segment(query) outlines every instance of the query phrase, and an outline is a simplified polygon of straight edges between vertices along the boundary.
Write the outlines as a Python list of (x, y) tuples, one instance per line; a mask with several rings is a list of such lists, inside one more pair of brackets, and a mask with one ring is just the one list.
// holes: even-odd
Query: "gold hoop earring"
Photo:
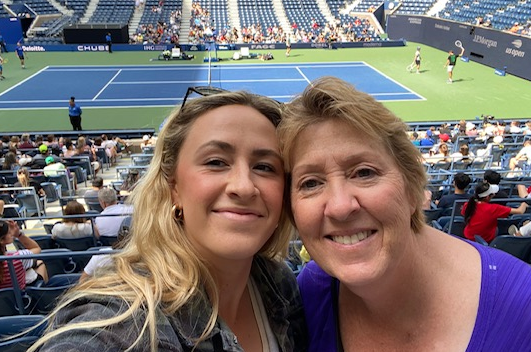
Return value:
[(181, 222), (183, 219), (183, 212), (182, 208), (180, 208), (175, 204), (174, 204), (171, 209), (172, 213), (172, 218), (177, 222)]

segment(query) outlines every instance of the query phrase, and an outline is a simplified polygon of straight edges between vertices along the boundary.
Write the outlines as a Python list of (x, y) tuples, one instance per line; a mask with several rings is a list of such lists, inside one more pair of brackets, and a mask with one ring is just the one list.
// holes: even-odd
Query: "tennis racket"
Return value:
[(414, 68), (416, 67), (415, 63), (412, 63), (406, 67), (406, 71), (411, 72), (409, 73), (413, 72)]
[(460, 40), (456, 40), (455, 43), (454, 43), (457, 48), (461, 49), (463, 48), (462, 43)]

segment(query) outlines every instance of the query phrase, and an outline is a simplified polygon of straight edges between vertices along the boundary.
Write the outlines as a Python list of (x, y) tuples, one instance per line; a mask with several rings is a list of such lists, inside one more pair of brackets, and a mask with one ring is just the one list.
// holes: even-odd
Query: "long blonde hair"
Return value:
[(328, 120), (343, 121), (354, 129), (379, 142), (394, 159), (403, 177), (408, 194), (415, 206), (415, 211), (411, 218), (411, 227), (414, 232), (418, 232), (425, 225), (422, 207), (424, 200), (424, 190), (426, 183), (426, 175), (422, 166), (419, 161), (421, 156), (418, 150), (411, 142), (408, 137), (406, 124), (383, 105), (367, 94), (356, 90), (353, 86), (338, 78), (332, 77), (323, 77), (312, 82), (301, 95), (297, 97), (285, 107), (282, 121), (278, 130), (286, 171), (290, 172), (293, 164), (292, 151), (298, 136), (304, 129), (312, 125)]
[[(130, 201), (135, 209), (131, 229), (131, 234), (121, 253), (114, 257), (115, 269), (80, 284), (64, 298), (53, 313), (52, 317), (56, 316), (58, 311), (76, 300), (88, 297), (100, 296), (122, 298), (128, 305), (126, 311), (115, 317), (98, 321), (72, 324), (68, 324), (50, 332), (37, 342), (39, 346), (64, 332), (79, 329), (104, 328), (133, 318), (133, 314), (140, 309), (145, 311), (146, 318), (138, 338), (132, 344), (130, 348), (139, 343), (143, 334), (149, 333), (151, 351), (156, 351), (156, 311), (159, 306), (164, 313), (170, 315), (176, 312), (195, 296), (200, 297), (205, 292), (212, 307), (212, 314), (198, 342), (205, 338), (214, 328), (218, 312), (218, 291), (214, 279), (209, 270), (187, 238), (182, 223), (175, 220), (171, 210), (173, 205), (171, 194), (173, 179), (181, 148), (197, 118), (209, 111), (226, 105), (242, 105), (252, 107), (264, 115), (276, 126), (280, 120), (281, 109), (278, 103), (268, 98), (244, 92), (228, 92), (187, 101), (185, 106), (172, 112), (160, 135), (149, 170), (138, 183), (130, 197)], [(279, 220), (279, 225), (271, 237), (258, 254), (272, 259), (286, 257), (291, 233), (291, 228), (285, 208)], [(30, 351), (36, 350), (35, 345)]]

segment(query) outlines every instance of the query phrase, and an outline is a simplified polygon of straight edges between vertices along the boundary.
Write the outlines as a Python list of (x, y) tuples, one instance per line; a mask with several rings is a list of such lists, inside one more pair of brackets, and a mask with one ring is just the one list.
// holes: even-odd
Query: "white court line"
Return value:
[(93, 97), (92, 101), (95, 101), (98, 97), (99, 95), (103, 93), (103, 92), (112, 82), (122, 71), (121, 69), (120, 69), (102, 89)]
[[(119, 85), (140, 84), (175, 84), (188, 83), (186, 84), (195, 83), (208, 83), (208, 80), (194, 80), (192, 81), (138, 81), (116, 82), (111, 83), (114, 85)], [(237, 80), (223, 80), (223, 83), (238, 83), (259, 82), (285, 82), (302, 81), (306, 81), (303, 79), (299, 79), (293, 78), (295, 79), (259, 79)]]
[[(325, 67), (333, 68), (356, 67), (362, 67), (366, 66), (365, 64), (360, 62), (361, 63), (343, 64), (336, 64), (323, 66), (315, 64), (294, 64), (290, 65), (282, 64), (278, 65), (284, 65), (280, 67), (272, 65), (268, 67), (268, 65), (258, 66), (260, 65), (250, 66), (227, 65), (219, 66), (214, 66), (224, 71), (229, 70), (258, 70), (271, 69), (275, 70), (282, 69), (291, 69), (299, 67), (308, 68), (321, 68)], [(157, 67), (146, 66), (142, 67), (137, 67), (131, 68), (125, 67), (120, 69), (124, 71), (199, 71), (208, 70), (208, 67), (199, 66), (189, 67), (184, 66), (174, 67)], [(47, 71), (60, 72), (68, 72), (87, 71), (91, 72), (106, 71), (114, 71), (119, 68), (111, 68), (103, 66), (100, 68), (97, 67), (85, 69), (75, 66), (70, 67), (60, 68), (51, 68)]]
[(422, 100), (427, 100), (427, 99), (415, 92), (409, 89), (409, 88), (395, 80), (388, 76), (382, 72), (378, 70), (372, 66), (364, 62), (365, 65), (369, 67), (375, 71), (379, 74), (391, 81), (410, 92), (418, 97)]
[[(46, 70), (48, 66), (47, 66), (42, 69), (18, 83), (14, 85), (6, 90), (0, 93), (0, 97), (1, 96), (19, 86), (41, 73), (42, 73), (42, 71)], [(64, 102), (64, 100), (61, 101)]]
[(295, 68), (308, 84), (311, 84), (311, 82), (304, 73), (300, 70), (299, 66), (296, 66)]

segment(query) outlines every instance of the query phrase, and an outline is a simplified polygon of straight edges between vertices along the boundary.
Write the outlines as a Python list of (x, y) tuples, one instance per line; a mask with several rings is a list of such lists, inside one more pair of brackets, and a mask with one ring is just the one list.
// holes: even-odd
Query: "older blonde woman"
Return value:
[(309, 329), (310, 351), (518, 351), (531, 344), (531, 267), (506, 253), (445, 234), (425, 224), (422, 209), (426, 176), (419, 161), (419, 152), (408, 139), (405, 124), (380, 103), (338, 78), (327, 77), (315, 81), (288, 105), (279, 128), (281, 148), (290, 177), (289, 191), (294, 222), (313, 261), (307, 264), (298, 277)]
[(170, 117), (161, 134), (148, 172), (137, 185), (130, 196), (135, 209), (130, 237), (120, 254), (114, 257), (114, 265), (98, 273), (69, 293), (53, 314), (52, 329), (32, 350), (44, 344), (40, 351), (244, 351), (306, 351), (306, 332), (301, 302), (294, 275), (284, 262), (291, 234), (289, 221), (283, 209), (284, 173), (275, 127), (280, 119), (280, 105), (268, 98), (237, 92), (209, 96), (192, 100)]

